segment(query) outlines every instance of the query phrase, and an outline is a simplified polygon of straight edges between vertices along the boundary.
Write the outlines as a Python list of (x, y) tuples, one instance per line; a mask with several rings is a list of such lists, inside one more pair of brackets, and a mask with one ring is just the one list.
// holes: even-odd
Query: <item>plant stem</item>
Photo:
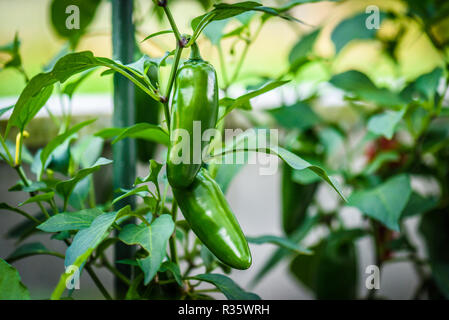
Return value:
[[(170, 237), (169, 241), (170, 251), (171, 258), (174, 263), (179, 266), (179, 261), (177, 253), (176, 240), (176, 226), (174, 231)], [(172, 217), (174, 222), (176, 223), (177, 214), (178, 208), (177, 203), (175, 199), (173, 199), (172, 206)]]
[(202, 289), (198, 290), (195, 290), (196, 293), (200, 293), (211, 292), (220, 292), (220, 290), (216, 289)]
[(90, 265), (86, 264), (85, 267), (86, 271), (87, 271), (99, 290), (107, 300), (112, 300), (112, 298), (97, 276), (93, 270)]
[[(30, 186), (29, 182), (23, 169), (21, 165), (16, 165), (18, 166), (14, 166), (14, 168), (23, 182), (25, 186)], [(46, 217), (48, 220), (50, 217), (50, 216), (48, 212), (39, 200), (37, 203), (39, 207)], [(35, 195), (33, 192), (29, 192), (31, 197)]]
[(233, 75), (230, 82), (233, 83), (235, 82), (240, 72), (244, 61), (248, 52), (249, 48), (251, 44), (258, 36), (264, 24), (264, 22), (261, 22), (253, 36), (252, 39), (246, 41), (246, 44)]
[(227, 74), (226, 67), (224, 60), (224, 57), (222, 48), (220, 42), (217, 47), (219, 55), (219, 59), (221, 70), (223, 83), (223, 87), (226, 88), (229, 86)]
[(94, 181), (93, 177), (90, 177), (91, 181), (91, 185), (89, 189), (89, 205), (91, 208), (95, 208), (96, 206), (96, 198), (94, 185)]
[(181, 41), (181, 35), (173, 17), (170, 10), (166, 4), (164, 7), (163, 5), (163, 9), (166, 15), (172, 29), (175, 35), (176, 39), (178, 43)]
[(171, 69), (170, 76), (168, 81), (167, 90), (164, 103), (163, 102), (165, 116), (167, 123), (167, 127), (170, 128), (170, 114), (169, 105), (171, 92), (174, 84), (177, 71), (181, 55), (183, 48), (179, 46), (179, 43), (176, 48), (174, 61)]
[(130, 286), (131, 284), (130, 280), (118, 270), (112, 266), (104, 255), (102, 257), (102, 262), (105, 267), (126, 285)]
[(8, 163), (11, 166), (15, 165), (14, 164), (14, 160), (6, 145), (5, 140), (4, 140), (2, 135), (0, 133), (0, 141), (2, 146), (6, 153), (9, 160)]
[(150, 96), (157, 101), (161, 101), (161, 97), (156, 95), (156, 94), (151, 91), (146, 87), (139, 81), (137, 80), (127, 72), (111, 64), (105, 63), (103, 63), (103, 65), (121, 74), (130, 80), (137, 86)]

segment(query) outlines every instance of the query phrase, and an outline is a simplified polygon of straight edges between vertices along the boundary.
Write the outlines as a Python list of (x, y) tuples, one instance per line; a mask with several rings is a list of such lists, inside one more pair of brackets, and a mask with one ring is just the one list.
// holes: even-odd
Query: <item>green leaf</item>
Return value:
[(209, 274), (202, 274), (192, 277), (192, 279), (209, 282), (215, 286), (225, 295), (227, 299), (232, 300), (260, 300), (259, 296), (253, 293), (247, 292), (241, 288), (230, 278), (220, 274), (215, 274), (211, 273)]
[[(82, 51), (84, 52), (71, 53), (64, 56), (58, 60), (51, 71), (39, 74), (33, 77), (22, 92), (15, 106), (6, 130), (6, 136), (9, 132), (9, 129), (14, 125), (20, 128), (30, 121), (45, 103), (51, 93), (51, 88), (55, 82), (59, 82), (63, 83), (70, 77), (76, 74), (95, 67), (104, 66), (114, 70), (119, 71), (130, 79), (137, 83), (141, 83), (140, 79), (144, 76), (136, 71), (137, 75), (129, 73), (129, 69), (121, 64), (108, 58), (96, 57), (89, 51)], [(150, 89), (141, 87), (141, 89), (157, 100), (159, 99)]]
[[(46, 165), (48, 159), (53, 151), (59, 146), (61, 145), (68, 139), (83, 128), (92, 123), (96, 121), (96, 119), (92, 119), (77, 124), (63, 134), (59, 135), (53, 139), (45, 146), (40, 155), (41, 163)], [(42, 167), (41, 176), (45, 168), (45, 165)]]
[(94, 220), (96, 218), (103, 213), (102, 211), (97, 208), (90, 209), (85, 209), (80, 211), (74, 212), (66, 212), (60, 213), (51, 217), (43, 223), (38, 226), (37, 228), (43, 231), (48, 232), (57, 232), (71, 230), (79, 230), (84, 229), (89, 227)]
[(48, 168), (56, 172), (62, 173), (63, 175), (67, 175), (70, 164), (71, 152), (70, 139), (65, 141), (60, 145), (55, 148), (51, 154), (47, 162), (48, 164), (47, 168)]
[(161, 31), (158, 32), (154, 33), (153, 33), (144, 38), (141, 42), (143, 42), (151, 38), (164, 34), (173, 33), (173, 31), (171, 30), (165, 30)]
[[(294, 170), (286, 164), (282, 164), (281, 189), (281, 198), (282, 228), (286, 234), (290, 234), (296, 230), (303, 223), (307, 216), (308, 209), (315, 197), (319, 184), (319, 182), (307, 184), (298, 183), (293, 179), (295, 173), (307, 172), (318, 180), (321, 179), (309, 171), (296, 171)], [(297, 200), (301, 198), (301, 202)]]
[(291, 167), (297, 170), (303, 170), (308, 169), (325, 181), (341, 196), (344, 201), (346, 201), (346, 199), (342, 192), (340, 185), (333, 177), (328, 176), (325, 170), (320, 167), (313, 165), (291, 152), (281, 147), (275, 145), (271, 146), (265, 146), (262, 148), (257, 148), (257, 140), (258, 138), (255, 130), (251, 130), (238, 135), (233, 141), (220, 150), (216, 150), (211, 158), (217, 158), (225, 156), (230, 153), (251, 151), (256, 152), (263, 152), (269, 154), (275, 154)]
[(68, 204), (77, 210), (82, 210), (85, 206), (85, 202), (89, 194), (89, 190), (90, 190), (93, 178), (92, 176), (87, 176), (78, 182), (70, 195), (68, 199)]
[(358, 98), (384, 106), (399, 106), (405, 103), (399, 94), (392, 92), (385, 88), (379, 88), (364, 74), (358, 71), (352, 70), (335, 75), (329, 80), (331, 84), (347, 92), (355, 94)]
[(178, 265), (170, 261), (163, 262), (159, 270), (161, 272), (170, 271), (173, 275), (176, 281), (181, 287), (183, 286), (182, 279), (179, 267)]
[(0, 300), (30, 300), (30, 295), (28, 290), (21, 281), (20, 276), (16, 269), (0, 258)]
[(29, 96), (27, 100), (21, 104), (20, 96), (8, 121), (5, 136), (7, 136), (11, 127), (16, 126), (20, 132), (24, 130), (26, 126), (46, 103), (50, 97), (52, 93), (53, 89), (53, 85), (49, 85), (37, 92), (33, 96)]
[(322, 29), (318, 29), (303, 36), (299, 40), (290, 51), (288, 59), (290, 64), (290, 72), (296, 72), (299, 68), (303, 64), (308, 61), (309, 56), (312, 51), (316, 41)]
[(134, 185), (138, 185), (139, 184), (149, 182), (153, 182), (156, 186), (158, 183), (158, 176), (161, 170), (163, 165), (152, 159), (151, 158), (150, 162), (148, 175), (144, 178), (137, 177), (134, 183)]
[(408, 202), (402, 213), (401, 218), (406, 218), (420, 214), (423, 214), (429, 211), (434, 209), (438, 205), (439, 199), (438, 197), (424, 197), (416, 192), (412, 191)]
[(317, 124), (321, 121), (320, 117), (315, 113), (309, 105), (303, 102), (298, 102), (293, 105), (289, 106), (284, 106), (277, 108), (267, 110), (267, 112), (273, 116), (277, 120), (278, 124), (287, 129), (306, 130)]
[[(336, 51), (337, 55), (341, 50), (344, 47), (350, 42), (354, 40), (365, 39), (374, 39), (377, 33), (377, 29), (369, 29), (365, 26), (369, 14), (365, 13), (361, 13), (344, 20), (337, 25), (331, 34), (331, 38), (335, 46)], [(386, 16), (385, 12), (380, 12), (379, 16), (380, 24)]]
[(424, 74), (420, 76), (410, 83), (402, 90), (401, 95), (403, 99), (409, 102), (414, 100), (423, 101), (433, 101), (435, 94), (438, 88), (439, 82), (443, 74), (443, 70), (441, 67), (437, 67), (429, 73)]
[(363, 213), (385, 225), (388, 228), (399, 232), (399, 221), (401, 217), (401, 214), (408, 202), (411, 194), (410, 177), (405, 174), (400, 174), (389, 179), (380, 185), (370, 190), (357, 191), (352, 194), (349, 199), (349, 205), (356, 207), (362, 211)]
[(228, 189), (231, 182), (244, 166), (244, 164), (227, 164), (223, 163), (221, 164), (217, 164), (218, 168), (215, 175), (214, 179), (220, 187), (220, 188), (224, 194)]
[(218, 122), (225, 118), (230, 112), (236, 108), (248, 109), (248, 104), (250, 107), (250, 99), (251, 99), (281, 86), (289, 82), (288, 80), (286, 81), (274, 80), (265, 84), (260, 88), (256, 90), (247, 93), (235, 99), (229, 98), (225, 98), (220, 100), (220, 105), (224, 105), (226, 109), (224, 113), (217, 122)]
[(363, 173), (366, 175), (372, 175), (386, 163), (399, 160), (399, 156), (400, 157), (398, 153), (394, 151), (385, 151), (387, 152), (382, 152), (378, 153), (372, 162), (364, 169)]
[[(273, 253), (260, 270), (256, 275), (251, 282), (253, 285), (259, 281), (283, 259), (287, 256), (293, 252), (288, 249), (280, 247)], [(303, 223), (293, 232), (289, 235), (288, 239), (294, 243), (298, 243), (304, 239), (308, 234), (311, 229), (318, 223), (319, 219), (318, 215), (313, 216), (307, 215)]]
[[(50, 7), (50, 11), (51, 23), (53, 28), (59, 36), (67, 39), (70, 41), (72, 48), (75, 48), (79, 41), (82, 35), (86, 33), (88, 27), (94, 19), (97, 10), (102, 0), (77, 0), (75, 3), (71, 0), (52, 0)], [(77, 13), (70, 11), (66, 12), (68, 7), (74, 4), (79, 8), (79, 28), (68, 29), (66, 22), (73, 23), (69, 15)]]
[(159, 269), (166, 254), (166, 247), (169, 239), (174, 230), (175, 225), (170, 215), (164, 214), (153, 220), (150, 226), (143, 224), (138, 225), (132, 224), (126, 225), (121, 231), (119, 235), (120, 240), (129, 245), (133, 245), (137, 244), (143, 247), (148, 252), (148, 256), (145, 258), (137, 260), (140, 267), (145, 275), (144, 284), (147, 285), (153, 278)]
[(397, 125), (403, 117), (405, 113), (406, 109), (404, 108), (399, 111), (394, 111), (388, 110), (380, 114), (372, 116), (369, 120), (367, 125), (369, 131), (377, 135), (385, 136), (388, 139), (392, 139), (396, 129)]
[(66, 267), (71, 265), (75, 263), (79, 257), (81, 257), (89, 251), (93, 251), (108, 234), (108, 231), (112, 224), (115, 220), (118, 213), (116, 212), (107, 212), (109, 213), (104, 213), (96, 217), (88, 228), (80, 230), (75, 236), (72, 243), (67, 250), (64, 264)]
[(12, 106), (6, 107), (0, 109), (0, 117), (4, 114), (15, 107), (14, 106), (13, 104)]
[(62, 93), (66, 95), (71, 99), (77, 89), (82, 83), (86, 79), (93, 73), (94, 69), (90, 69), (92, 70), (87, 70), (81, 73), (81, 74), (77, 79), (66, 84), (62, 90)]
[(26, 204), (38, 202), (43, 201), (50, 201), (54, 196), (54, 192), (50, 192), (46, 193), (40, 194), (34, 196), (19, 204), (18, 207), (20, 207)]
[(312, 254), (312, 251), (299, 245), (294, 242), (293, 242), (286, 238), (270, 235), (263, 235), (265, 236), (253, 237), (246, 237), (248, 241), (248, 242), (256, 244), (264, 244), (268, 243), (273, 244), (277, 246), (285, 248), (295, 252), (299, 254)]
[(63, 257), (63, 255), (57, 252), (51, 251), (46, 248), (43, 244), (39, 242), (34, 242), (36, 243), (29, 243), (22, 245), (19, 247), (12, 253), (9, 256), (6, 260), (10, 263), (11, 263), (20, 259), (31, 256), (36, 255), (50, 255), (54, 256)]
[(328, 127), (323, 129), (318, 132), (319, 139), (325, 150), (326, 154), (328, 157), (333, 155), (334, 154), (343, 147), (345, 138), (343, 134), (338, 130), (332, 127)]
[(99, 170), (103, 166), (112, 163), (112, 161), (105, 158), (101, 157), (95, 163), (92, 167), (82, 169), (78, 171), (74, 177), (68, 180), (62, 181), (56, 184), (56, 191), (63, 197), (64, 201), (64, 206), (66, 206), (68, 201), (69, 197), (73, 191), (77, 183), (79, 182), (89, 175)]
[(358, 276), (358, 271), (356, 251), (354, 241), (367, 233), (359, 229), (353, 229), (351, 230), (343, 230), (332, 233), (328, 238), (323, 240), (312, 248), (314, 254), (309, 256), (303, 255), (299, 255), (291, 262), (290, 269), (297, 279), (315, 293), (316, 298), (320, 300), (335, 299), (356, 299)]
[(80, 166), (84, 168), (92, 166), (98, 159), (101, 155), (103, 148), (104, 144), (104, 140), (102, 138), (89, 135), (83, 137), (72, 146), (71, 151), (71, 156), (75, 164)]
[(294, 21), (301, 22), (301, 21), (288, 15), (284, 14), (280, 11), (274, 8), (262, 6), (260, 3), (251, 1), (246, 1), (233, 4), (229, 4), (221, 3), (214, 5), (214, 9), (201, 16), (194, 18), (191, 23), (191, 26), (194, 31), (193, 36), (191, 41), (194, 42), (203, 29), (210, 23), (213, 21), (222, 20), (230, 18), (249, 11), (259, 11), (271, 16), (278, 16), (282, 18), (290, 21)]
[(112, 202), (112, 204), (114, 204), (119, 201), (127, 197), (138, 194), (139, 195), (140, 195), (143, 197), (147, 196), (149, 192), (148, 190), (149, 190), (147, 185), (144, 185), (131, 190), (130, 190), (126, 192), (122, 195), (115, 198), (114, 199)]
[(435, 210), (427, 213), (422, 217), (419, 229), (420, 233), (423, 235), (427, 253), (432, 271), (432, 275), (439, 289), (446, 299), (449, 299), (449, 254), (447, 249), (447, 245), (449, 242), (449, 235), (447, 231), (449, 227), (449, 216), (446, 208), (441, 210)]
[[(60, 279), (50, 298), (52, 300), (59, 300), (62, 294), (66, 288), (67, 280), (73, 273), (68, 273), (64, 272), (60, 277)], [(86, 250), (83, 254), (79, 255), (74, 262), (69, 265), (76, 267), (75, 268), (81, 269), (84, 264), (88, 258), (89, 258), (93, 251), (93, 249), (91, 248)], [(66, 258), (67, 260), (67, 256), (66, 254)]]
[(212, 45), (217, 46), (220, 44), (220, 41), (224, 34), (223, 33), (224, 28), (225, 28), (229, 21), (229, 19), (223, 19), (225, 20), (215, 21), (209, 24), (204, 28), (203, 33), (207, 38), (211, 41)]
[(48, 190), (49, 192), (49, 189), (46, 183), (42, 181), (32, 181), (30, 185), (26, 186), (24, 184), (21, 180), (18, 183), (9, 189), (7, 190), (10, 191), (22, 191), (30, 193), (31, 192), (35, 192)]
[(130, 127), (124, 129), (119, 134), (117, 130), (118, 136), (112, 141), (112, 145), (113, 144), (123, 139), (128, 138), (136, 138), (156, 142), (168, 146), (169, 144), (169, 137), (168, 135), (161, 126), (147, 123), (138, 123)]

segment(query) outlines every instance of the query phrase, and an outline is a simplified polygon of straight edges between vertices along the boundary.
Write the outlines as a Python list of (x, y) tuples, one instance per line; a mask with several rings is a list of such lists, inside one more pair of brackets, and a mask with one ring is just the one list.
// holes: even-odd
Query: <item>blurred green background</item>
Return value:
[[(311, 26), (287, 23), (279, 19), (273, 19), (266, 24), (256, 42), (251, 46), (242, 70), (242, 78), (257, 74), (267, 74), (274, 75), (282, 73), (288, 63), (287, 57), (291, 48), (300, 36), (312, 30), (314, 26), (323, 25), (323, 30), (317, 43), (316, 52), (323, 57), (334, 57), (335, 50), (330, 38), (331, 31), (340, 21), (354, 12), (359, 12), (373, 3), (380, 8), (388, 8), (397, 11), (404, 10), (404, 5), (399, 1), (392, 0), (380, 1), (370, 1), (356, 0), (338, 4), (333, 2), (313, 3), (299, 6), (291, 13)], [(399, 74), (406, 79), (411, 79), (424, 72), (432, 69), (440, 63), (440, 58), (422, 32), (415, 25), (409, 25), (399, 49), (400, 64), (399, 71), (380, 49), (381, 44), (373, 41), (355, 41), (343, 49), (331, 66), (332, 74), (351, 69), (357, 69), (370, 75), (379, 84), (391, 84), (392, 79)], [(31, 76), (37, 73), (60, 51), (64, 44), (64, 40), (58, 38), (51, 26), (49, 18), (49, 0), (0, 0), (0, 45), (10, 42), (17, 31), (21, 40), (21, 52), (25, 70)], [(111, 57), (111, 24), (110, 19), (111, 7), (109, 2), (103, 2), (87, 35), (81, 41), (78, 50), (92, 50), (96, 56)], [(178, 1), (173, 4), (173, 12), (183, 32), (191, 32), (189, 21), (203, 12), (202, 8), (194, 1)], [(13, 69), (6, 69), (0, 73), (0, 97), (19, 95), (24, 86), (24, 78)], [(167, 28), (167, 24), (161, 26), (149, 9), (150, 1), (144, 0), (137, 0), (137, 12), (144, 20), (140, 32), (140, 40), (148, 34)], [(98, 71), (96, 76), (91, 77), (81, 85), (79, 93), (100, 93), (111, 92), (112, 86), (111, 77), (100, 77)], [(151, 56), (160, 56), (173, 46), (171, 35), (164, 35), (140, 44), (143, 51)], [(330, 77), (328, 70), (318, 63), (306, 67), (297, 76), (297, 80), (304, 81), (322, 80)], [(217, 51), (203, 35), (199, 43), (204, 57), (215, 65), (220, 73)], [(382, 25), (381, 33), (387, 35), (395, 30), (395, 26)], [(224, 50), (230, 50), (234, 40), (223, 40)], [(286, 1), (262, 1), (267, 5), (277, 5)], [(239, 43), (234, 50), (238, 52), (243, 44)], [(234, 62), (231, 56), (225, 63), (230, 64)], [(226, 30), (232, 29), (233, 24), (229, 23)], [(4, 56), (0, 55), (0, 61), (6, 60)]]

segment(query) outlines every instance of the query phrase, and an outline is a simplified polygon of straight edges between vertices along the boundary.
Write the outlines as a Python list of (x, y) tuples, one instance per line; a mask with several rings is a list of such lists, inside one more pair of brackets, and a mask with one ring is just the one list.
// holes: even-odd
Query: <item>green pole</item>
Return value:
[[(112, 0), (112, 28), (113, 58), (120, 61), (125, 64), (132, 62), (134, 54), (134, 28), (132, 20), (133, 6), (133, 0)], [(134, 182), (136, 173), (136, 149), (134, 140), (129, 139), (125, 139), (118, 142), (113, 145), (113, 186), (114, 190), (121, 188), (131, 188)], [(113, 127), (127, 127), (135, 124), (134, 89), (134, 85), (127, 79), (121, 75), (115, 74), (113, 79), (114, 83), (114, 102)], [(134, 251), (130, 247), (119, 241), (115, 246), (115, 261), (125, 259), (132, 259)], [(118, 299), (123, 299), (128, 288), (119, 279), (115, 279), (114, 284), (116, 295)], [(116, 268), (128, 278), (132, 278), (132, 267), (124, 264), (115, 264)], [(127, 205), (131, 205), (133, 209), (135, 204), (133, 197), (128, 197), (115, 204), (114, 210), (117, 210)]]

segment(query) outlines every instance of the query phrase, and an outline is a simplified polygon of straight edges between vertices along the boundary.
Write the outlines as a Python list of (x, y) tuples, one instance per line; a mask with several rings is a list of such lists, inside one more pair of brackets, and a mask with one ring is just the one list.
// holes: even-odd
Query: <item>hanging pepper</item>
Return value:
[(173, 188), (174, 195), (185, 218), (193, 231), (208, 249), (220, 260), (224, 263), (236, 269), (246, 269), (250, 267), (252, 260), (250, 251), (246, 239), (219, 186), (209, 175), (203, 167), (195, 178), (191, 186), (181, 189)]
[(202, 141), (203, 132), (208, 129), (215, 127), (217, 119), (218, 109), (218, 86), (216, 73), (213, 66), (201, 58), (197, 45), (193, 44), (190, 59), (183, 64), (178, 71), (175, 82), (175, 88), (171, 113), (170, 134), (170, 144), (167, 157), (167, 175), (170, 186), (178, 188), (184, 188), (190, 185), (193, 181), (201, 166), (202, 160), (202, 152), (208, 141)]

